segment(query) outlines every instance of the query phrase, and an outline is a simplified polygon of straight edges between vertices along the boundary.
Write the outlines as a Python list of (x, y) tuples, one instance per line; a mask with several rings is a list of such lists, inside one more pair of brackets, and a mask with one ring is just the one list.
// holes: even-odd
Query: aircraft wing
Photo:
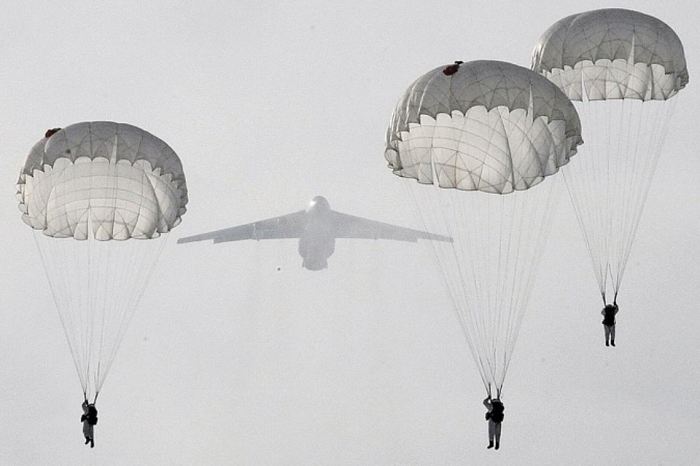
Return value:
[(336, 238), (384, 239), (413, 242), (417, 242), (420, 239), (448, 242), (454, 242), (451, 237), (426, 232), (402, 227), (332, 211), (334, 230), (334, 234)]
[(303, 232), (306, 224), (306, 218), (305, 211), (302, 210), (297, 212), (256, 222), (178, 239), (177, 243), (185, 243), (199, 241), (211, 240), (215, 243), (253, 239), (255, 240), (270, 239), (293, 238), (299, 238)]

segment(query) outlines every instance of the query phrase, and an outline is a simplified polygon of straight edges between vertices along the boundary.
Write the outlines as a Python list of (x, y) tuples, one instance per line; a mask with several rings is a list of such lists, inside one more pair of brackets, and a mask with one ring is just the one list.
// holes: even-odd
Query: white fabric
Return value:
[(532, 69), (552, 80), (572, 100), (601, 100), (614, 99), (667, 100), (685, 87), (689, 79), (682, 43), (674, 31), (667, 25), (656, 18), (636, 11), (621, 9), (602, 9), (572, 15), (557, 22), (544, 33), (533, 52)]
[(487, 111), (483, 106), (469, 108), (466, 115), (454, 110), (451, 115), (438, 114), (436, 119), (422, 115), (420, 124), (410, 124), (409, 130), (401, 133), (401, 137), (386, 154), (393, 166), (401, 166), (400, 176), (417, 179), (421, 183), (430, 184), (434, 182), (441, 187), (472, 191), (473, 190), (503, 194), (518, 190), (526, 190), (558, 171), (559, 167), (567, 163), (571, 153), (570, 142), (565, 135), (565, 123), (559, 119), (547, 123), (545, 116), (533, 120), (524, 109), (517, 109), (510, 112), (502, 106)]
[(20, 176), (18, 187), (18, 194), (23, 221), (35, 229), (42, 230), (46, 235), (61, 238), (87, 239), (89, 229), (96, 240), (140, 238), (153, 238), (177, 225), (186, 210), (187, 190), (180, 160), (168, 145), (154, 136), (133, 126), (108, 122), (73, 124), (34, 145)]
[(396, 175), (417, 179), (421, 183), (435, 183), (443, 187), (503, 194), (532, 187), (567, 163), (582, 140), (578, 116), (571, 102), (550, 82), (527, 69), (503, 62), (476, 61), (460, 65), (456, 73), (449, 75), (444, 74), (445, 67), (436, 68), (420, 78), (408, 89), (395, 108), (387, 134), (385, 157)]

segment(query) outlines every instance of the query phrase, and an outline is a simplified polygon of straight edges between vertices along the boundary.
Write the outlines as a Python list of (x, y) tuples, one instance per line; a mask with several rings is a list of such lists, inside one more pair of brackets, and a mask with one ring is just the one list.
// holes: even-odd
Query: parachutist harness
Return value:
[(94, 404), (88, 404), (87, 409), (87, 413), (82, 416), (81, 420), (82, 420), (92, 426), (96, 425), (98, 422), (98, 412)]

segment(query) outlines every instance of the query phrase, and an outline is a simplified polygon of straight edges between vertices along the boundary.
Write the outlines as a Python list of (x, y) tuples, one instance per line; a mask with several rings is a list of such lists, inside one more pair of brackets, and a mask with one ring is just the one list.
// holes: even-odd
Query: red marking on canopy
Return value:
[(455, 74), (459, 69), (460, 65), (464, 63), (463, 61), (456, 61), (451, 65), (446, 66), (443, 70), (443, 73), (447, 76), (451, 76)]
[(452, 64), (443, 69), (443, 73), (447, 76), (450, 76), (455, 74), (459, 69), (459, 64)]
[(49, 138), (54, 134), (62, 129), (63, 128), (51, 128), (53, 129), (48, 129), (45, 134), (45, 138)]

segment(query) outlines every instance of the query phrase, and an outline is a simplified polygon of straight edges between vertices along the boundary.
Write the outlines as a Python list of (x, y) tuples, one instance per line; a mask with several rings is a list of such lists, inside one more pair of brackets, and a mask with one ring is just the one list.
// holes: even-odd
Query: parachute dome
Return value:
[(108, 122), (85, 122), (71, 125), (58, 131), (52, 130), (33, 147), (20, 174), (18, 185), (19, 206), (25, 223), (51, 237), (86, 239), (90, 228), (95, 239), (101, 240), (157, 237), (161, 233), (168, 231), (179, 223), (186, 210), (187, 190), (181, 163), (174, 151), (164, 142), (146, 131), (127, 124)]
[(682, 43), (674, 31), (661, 20), (639, 12), (623, 9), (601, 9), (572, 15), (557, 22), (543, 34), (533, 52), (532, 69), (542, 74), (555, 83), (573, 100), (599, 100), (616, 99), (667, 100), (685, 87), (689, 79)]
[(440, 187), (505, 194), (517, 190), (525, 190), (541, 182), (543, 178), (554, 173), (576, 153), (576, 147), (582, 142), (579, 118), (570, 100), (551, 82), (525, 68), (499, 61), (474, 61), (439, 67), (418, 78), (408, 89), (395, 107), (387, 133), (385, 157), (396, 175), (415, 179), (422, 183), (438, 183)]

